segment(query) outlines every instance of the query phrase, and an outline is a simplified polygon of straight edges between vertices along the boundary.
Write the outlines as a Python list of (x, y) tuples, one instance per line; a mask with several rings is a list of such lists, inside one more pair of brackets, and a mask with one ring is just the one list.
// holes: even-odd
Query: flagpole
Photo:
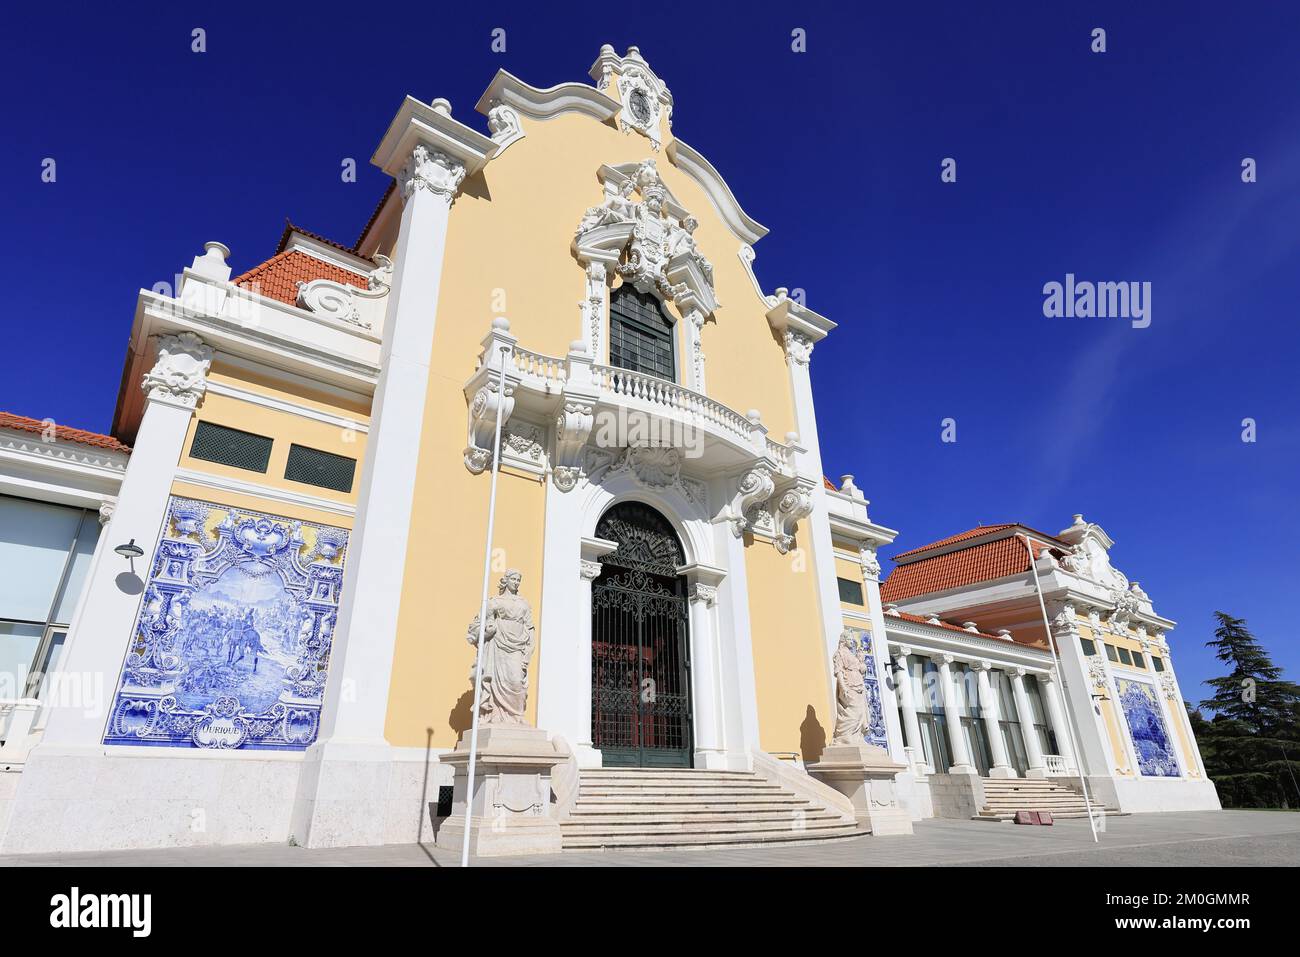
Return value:
[(499, 362), (500, 368), (491, 475), (488, 519), (487, 524), (480, 610), (478, 618), (474, 690), (469, 758), (467, 772), (465, 818), (461, 862), (461, 867), (468, 867), (473, 803), (480, 707), (482, 688), (482, 664), (491, 568), (492, 546), (499, 470), (502, 411), (505, 404), (505, 360), (509, 347), (503, 346), (500, 350)]
[[(1074, 728), (1073, 711), (1067, 699), (1064, 703), (1066, 730), (1074, 754), (1088, 818), (1094, 842), (1100, 842), (1097, 831), (1083, 765), (1083, 754), (1079, 746), (1079, 741)], [(1030, 572), (1033, 578), (1047, 637), (1047, 643), (1053, 659), (1057, 674), (1063, 683), (1064, 673), (1060, 663), (1046, 610), (1045, 603), (1032, 549), (1028, 537), (1018, 533), (1016, 537), (1022, 540), (1028, 552)]]

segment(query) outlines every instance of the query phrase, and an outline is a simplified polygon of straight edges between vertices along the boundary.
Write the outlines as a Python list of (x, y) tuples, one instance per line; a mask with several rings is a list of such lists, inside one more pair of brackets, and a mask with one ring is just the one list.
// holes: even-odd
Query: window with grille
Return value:
[(274, 439), (200, 420), (197, 425), (190, 449), (190, 457), (255, 472), (266, 472)]
[(343, 492), (351, 492), (354, 480), (356, 459), (294, 444), (290, 447), (285, 474), (285, 479)]
[(864, 604), (863, 588), (861, 583), (849, 579), (837, 578), (840, 602), (860, 606)]
[(673, 323), (656, 297), (649, 293), (641, 293), (628, 284), (615, 291), (611, 299), (610, 342), (610, 365), (649, 374), (671, 381), (676, 381), (673, 342)]

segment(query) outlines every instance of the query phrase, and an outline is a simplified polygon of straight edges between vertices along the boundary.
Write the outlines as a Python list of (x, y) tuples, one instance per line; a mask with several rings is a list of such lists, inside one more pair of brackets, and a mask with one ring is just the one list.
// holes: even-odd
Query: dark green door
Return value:
[(675, 573), (683, 561), (681, 546), (669, 523), (656, 511), (639, 503), (626, 503), (612, 508), (597, 525), (597, 536), (619, 542), (619, 549), (602, 559), (602, 572), (592, 585), (592, 745), (601, 750), (605, 767), (691, 767), (693, 750), (691, 712), (687, 598), (684, 579)]

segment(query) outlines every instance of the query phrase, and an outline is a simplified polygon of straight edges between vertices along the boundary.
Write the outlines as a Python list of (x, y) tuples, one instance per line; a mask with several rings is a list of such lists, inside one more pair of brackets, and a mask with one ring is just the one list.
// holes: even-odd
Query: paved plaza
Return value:
[[(482, 860), (475, 863), (498, 866), (980, 866), (1240, 866), (1293, 865), (1300, 862), (1300, 813), (1263, 811), (1224, 811), (1136, 815), (1109, 819), (1099, 843), (1093, 844), (1087, 821), (1069, 820), (1047, 828), (951, 819), (917, 822), (915, 835), (908, 837), (861, 838), (818, 846), (716, 850), (567, 852), (557, 855)], [(458, 853), (428, 846), (402, 845), (312, 850), (284, 845), (239, 846), (12, 856), (0, 856), (0, 866), (458, 866)]]

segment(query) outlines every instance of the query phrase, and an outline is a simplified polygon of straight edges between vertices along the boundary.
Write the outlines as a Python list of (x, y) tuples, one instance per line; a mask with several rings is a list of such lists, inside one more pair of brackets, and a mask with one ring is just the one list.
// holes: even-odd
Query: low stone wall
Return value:
[(944, 818), (969, 819), (977, 815), (984, 805), (985, 801), (982, 778), (974, 774), (933, 774), (928, 776), (930, 798), (934, 818)]

